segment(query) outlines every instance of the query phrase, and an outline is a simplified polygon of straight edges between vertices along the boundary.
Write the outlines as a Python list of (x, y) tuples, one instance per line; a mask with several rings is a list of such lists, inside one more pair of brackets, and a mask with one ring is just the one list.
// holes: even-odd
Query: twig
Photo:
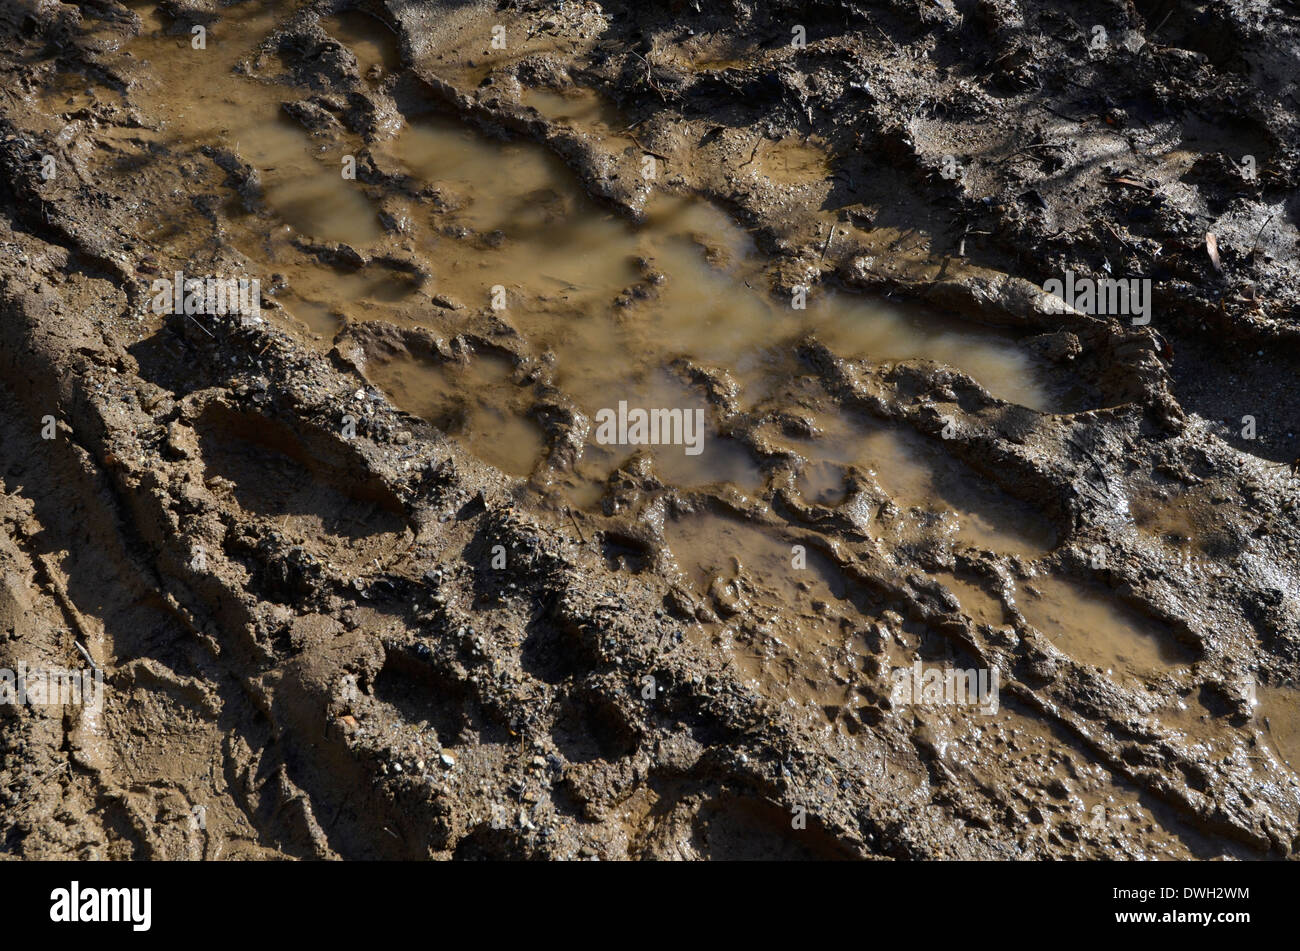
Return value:
[(635, 126), (630, 126), (624, 131), (628, 138), (641, 149), (643, 153), (653, 156), (667, 163), (671, 160), (667, 156), (652, 150), (644, 146), (630, 130)]
[(187, 317), (197, 326), (211, 338), (215, 340), (215, 336), (209, 331), (200, 323), (194, 319), (192, 315), (186, 314)]
[(873, 24), (874, 27), (880, 34), (893, 48), (900, 57), (903, 55), (901, 50), (899, 47), (877, 24)]
[(1060, 149), (1065, 147), (1063, 144), (1040, 142), (1027, 145), (1009, 153), (999, 160), (999, 165), (1023, 153), (1033, 149), (1043, 148), (1054, 149)]
[(1253, 256), (1263, 232), (1271, 221), (1276, 216), (1276, 212), (1271, 214), (1261, 227), (1255, 238), (1248, 256)]
[(82, 645), (80, 641), (74, 639), (73, 644), (90, 665), (92, 669), (97, 672), (101, 671), (97, 663), (96, 663), (86, 647)]
[(566, 506), (566, 511), (580, 538), (585, 546), (587, 541), (576, 518), (570, 506)]
[(1275, 738), (1272, 733), (1270, 718), (1265, 715), (1263, 722), (1270, 739), (1273, 743), (1276, 752), (1281, 760), (1289, 766), (1291, 765), (1290, 761), (1283, 753)]
[(832, 225), (826, 241), (823, 246), (819, 260), (820, 261), (824, 260), (832, 240), (836, 232), (836, 227)]
[(667, 102), (667, 98), (664, 94), (662, 90), (654, 80), (652, 72), (652, 65), (649, 59), (634, 50), (629, 50), (633, 55), (642, 60), (646, 67), (646, 82), (660, 97), (662, 101)]

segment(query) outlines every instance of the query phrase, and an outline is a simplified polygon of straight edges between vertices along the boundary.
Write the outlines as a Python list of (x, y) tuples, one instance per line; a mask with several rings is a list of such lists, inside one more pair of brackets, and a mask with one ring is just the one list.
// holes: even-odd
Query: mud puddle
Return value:
[[(754, 249), (752, 239), (716, 209), (700, 201), (668, 197), (651, 199), (644, 226), (635, 227), (596, 206), (577, 189), (570, 173), (529, 145), (471, 142), (464, 131), (442, 123), (422, 123), (420, 154), (441, 156), (433, 168), (426, 162), (420, 174), (461, 184), (458, 196), (473, 196), (449, 219), (488, 236), (488, 248), (462, 262), (448, 261), (439, 285), (469, 301), (486, 301), (494, 284), (501, 283), (510, 291), (505, 318), (540, 350), (555, 354), (558, 384), (586, 407), (607, 396), (609, 385), (638, 369), (665, 365), (679, 357), (726, 368), (742, 383), (742, 401), (760, 396), (773, 353), (792, 351), (794, 343), (811, 333), (841, 356), (883, 362), (926, 358), (962, 369), (999, 396), (1042, 410), (1054, 405), (1030, 358), (1011, 342), (974, 328), (907, 312), (890, 304), (833, 294), (812, 298), (804, 311), (766, 293), (765, 259)], [(466, 159), (449, 168), (457, 154)]]
[[(591, 200), (559, 158), (532, 142), (497, 139), (427, 111), (372, 128), (367, 140), (341, 123), (323, 120), (315, 130), (285, 109), (295, 96), (279, 79), (279, 54), (258, 49), (274, 18), (250, 5), (215, 26), (205, 72), (194, 70), (194, 51), (153, 15), (131, 50), (149, 62), (157, 82), (142, 97), (172, 147), (228, 149), (232, 177), (244, 177), (243, 200), (229, 199), (215, 233), (266, 273), (267, 292), (326, 347), (340, 329), (372, 319), (450, 338), (492, 339), (500, 355), (471, 344), (455, 360), (417, 357), (405, 350), (368, 352), (358, 365), (397, 407), (427, 420), (486, 463), (516, 477), (553, 484), (579, 509), (599, 509), (610, 476), (643, 454), (662, 485), (686, 491), (708, 488), (759, 495), (766, 489), (766, 459), (728, 431), (728, 412), (781, 407), (782, 387), (811, 372), (796, 355), (799, 344), (813, 337), (840, 357), (880, 364), (923, 359), (955, 367), (1001, 398), (1041, 411), (1066, 409), (1043, 366), (1010, 336), (899, 304), (822, 288), (806, 297), (773, 293), (769, 262), (743, 227), (705, 200), (654, 191), (636, 225)], [(1037, 559), (1056, 542), (1051, 528), (917, 435), (854, 423), (821, 398), (816, 439), (801, 443), (801, 489), (818, 503), (833, 504), (854, 468), (876, 483), (883, 527), (894, 546), (950, 544)], [(719, 617), (752, 605), (766, 612), (766, 625), (741, 632), (736, 654), (748, 677), (769, 691), (820, 706), (845, 704), (853, 672), (836, 671), (857, 617), (829, 562), (788, 588), (789, 552), (770, 532), (712, 518), (674, 522), (669, 545), (677, 559), (732, 550), (732, 576), (701, 579)], [(378, 90), (400, 61), (386, 27), (355, 11), (322, 21), (323, 28), (348, 46), (367, 87)], [(593, 92), (533, 89), (521, 101), (546, 117), (621, 144), (627, 123)], [(782, 182), (825, 173), (824, 154), (815, 143), (759, 139), (744, 173)], [(670, 410), (698, 423), (697, 438), (650, 445), (602, 431), (599, 421), (624, 410)], [(577, 458), (553, 466), (555, 445), (541, 419), (558, 401), (569, 401), (588, 425)], [(379, 185), (345, 178), (339, 168), (362, 150), (375, 162)], [(737, 388), (729, 411), (689, 368), (697, 368)], [(158, 232), (155, 241), (184, 244), (182, 234)], [(970, 607), (993, 624), (991, 607)], [(400, 274), (383, 262), (408, 262)]]
[[(382, 265), (329, 267), (302, 247), (319, 241), (364, 246), (382, 237), (377, 207), (360, 188), (341, 187), (344, 156), (354, 156), (356, 140), (317, 139), (285, 112), (283, 104), (295, 98), (275, 79), (277, 64), (268, 61), (260, 72), (248, 70), (259, 45), (277, 23), (279, 13), (259, 3), (230, 7), (207, 30), (205, 49), (193, 49), (190, 36), (150, 3), (139, 7), (143, 31), (125, 45), (125, 54), (142, 63), (142, 79), (132, 91), (134, 101), (156, 126), (135, 132), (136, 150), (126, 151), (117, 164), (122, 168), (150, 159), (150, 143), (181, 151), (204, 151), (229, 175), (226, 184), (232, 188), (215, 208), (206, 196), (190, 201), (209, 221), (195, 228), (192, 208), (178, 209), (175, 222), (142, 222), (142, 230), (152, 244), (172, 252), (159, 269), (168, 274), (225, 246), (243, 258), (239, 271), (261, 282), (265, 302), (282, 304), (304, 329), (329, 342), (343, 318), (376, 310), (383, 314), (415, 290), (410, 273), (394, 272)], [(374, 50), (380, 62), (393, 63), (393, 51)], [(371, 19), (355, 13), (347, 22)]]
[(1012, 600), (1028, 622), (1051, 639), (1059, 649), (1079, 662), (1099, 667), (1109, 676), (1132, 682), (1144, 681), (1185, 666), (1191, 658), (1168, 634), (1156, 631), (1156, 622), (1143, 619), (1096, 588), (1046, 575), (1040, 575), (1018, 585)]
[[(959, 366), (1008, 398), (1042, 409), (1054, 403), (1030, 357), (1011, 342), (975, 328), (907, 312), (891, 305), (832, 294), (811, 301), (807, 310), (796, 310), (766, 292), (765, 262), (749, 236), (718, 210), (699, 200), (659, 196), (650, 201), (644, 225), (634, 226), (598, 206), (580, 190), (560, 162), (528, 143), (492, 141), (447, 119), (418, 118), (394, 140), (377, 148), (406, 173), (442, 193), (446, 207), (414, 235), (422, 259), (436, 262), (427, 289), (460, 305), (491, 307), (493, 317), (525, 341), (525, 352), (552, 368), (554, 385), (590, 419), (615, 406), (708, 409), (701, 396), (665, 379), (665, 368), (680, 358), (724, 371), (739, 384), (741, 404), (756, 404), (791, 375), (807, 373), (794, 356), (796, 343), (812, 334), (846, 356), (876, 360), (932, 359)], [(654, 451), (661, 479), (685, 487), (725, 481), (752, 492), (762, 485), (758, 459), (712, 432), (701, 455)], [(618, 454), (589, 439), (579, 476), (598, 481), (609, 472)], [(389, 394), (403, 407), (427, 418), (440, 382), (424, 397), (407, 387)]]
[[(285, 115), (281, 107), (287, 91), (270, 82), (231, 74), (271, 30), (278, 16), (258, 3), (231, 8), (211, 26), (204, 49), (192, 49), (189, 34), (168, 35), (169, 24), (155, 10), (141, 10), (144, 32), (128, 46), (131, 53), (147, 64), (148, 81), (142, 85), (141, 98), (150, 115), (164, 117), (160, 130), (167, 145), (229, 149), (255, 171), (262, 196), (289, 228), (329, 241), (370, 242), (381, 234), (375, 210), (357, 190), (340, 187), (341, 157), (324, 152), (302, 127)], [(260, 223), (235, 213), (232, 218), (258, 232)]]
[(919, 517), (902, 522), (882, 512), (883, 521), (902, 535), (950, 537), (962, 545), (1034, 559), (1050, 551), (1056, 541), (1052, 526), (1036, 512), (982, 480), (920, 435), (870, 424), (842, 413), (812, 415), (817, 437), (789, 442), (809, 459), (796, 481), (806, 500), (836, 506), (845, 500), (850, 473), (854, 468), (870, 476), (898, 510), (918, 510)]
[(513, 382), (513, 369), (503, 358), (478, 354), (462, 363), (431, 364), (413, 360), (386, 360), (373, 356), (367, 363), (367, 375), (399, 405), (435, 424), (440, 430), (461, 441), (469, 451), (488, 464), (516, 477), (527, 477), (545, 453), (545, 439), (541, 429), (529, 418), (525, 392)]
[[(327, 341), (346, 321), (378, 317), (418, 325), (430, 311), (423, 292), (450, 306), (438, 326), (453, 334), (462, 318), (486, 308), (524, 342), (524, 351), (554, 367), (554, 384), (590, 418), (622, 401), (695, 410), (701, 398), (660, 385), (662, 370), (679, 357), (725, 370), (741, 383), (741, 401), (757, 401), (782, 375), (801, 370), (789, 354), (810, 333), (843, 356), (881, 362), (924, 358), (962, 368), (996, 395), (1041, 410), (1055, 407), (1042, 371), (1014, 341), (980, 329), (841, 293), (816, 294), (802, 311), (767, 292), (766, 262), (747, 233), (703, 201), (655, 194), (639, 228), (595, 205), (559, 160), (532, 143), (494, 140), (451, 120), (422, 115), (371, 146), (378, 164), (409, 176), (424, 198), (390, 194), (383, 205), (398, 234), (385, 238), (376, 201), (340, 176), (340, 162), (362, 143), (343, 130), (315, 137), (284, 113), (289, 90), (269, 79), (276, 73), (275, 54), (253, 55), (275, 18), (253, 4), (231, 10), (213, 28), (208, 50), (195, 51), (155, 13), (144, 10), (146, 33), (130, 44), (155, 77), (142, 96), (151, 113), (167, 117), (160, 130), (171, 144), (227, 148), (256, 176), (256, 195), (282, 223), (267, 234), (264, 215), (227, 205), (227, 238), (266, 274), (262, 283), (306, 328)], [(484, 460), (525, 476), (543, 455), (527, 415), (530, 403), (503, 383), (475, 394), (476, 420), (488, 427), (471, 448), (509, 443), (513, 450)], [(732, 481), (751, 493), (763, 484), (757, 462), (745, 449), (713, 435), (701, 459), (676, 452), (654, 452), (663, 480), (685, 486)], [(445, 369), (379, 363), (375, 379), (402, 408), (433, 420), (468, 419)], [(380, 22), (354, 10), (322, 23), (351, 48), (368, 83), (399, 65), (394, 39)], [(565, 93), (532, 89), (525, 100), (545, 115), (616, 135), (623, 120), (591, 91)], [(325, 266), (302, 242), (339, 242), (360, 252), (349, 267)], [(816, 150), (763, 141), (755, 153), (778, 157), (797, 174)], [(592, 441), (579, 480), (600, 480), (618, 459)], [(366, 259), (376, 250), (409, 256), (417, 276), (396, 274)], [(871, 451), (894, 466), (905, 455), (882, 439)], [(248, 61), (256, 63), (262, 78), (230, 72)], [(934, 503), (932, 494), (918, 490), (916, 502)]]
[(842, 708), (852, 708), (867, 648), (863, 645), (865, 595), (854, 588), (828, 558), (803, 544), (782, 539), (754, 526), (708, 512), (669, 521), (663, 529), (681, 582), (702, 596), (712, 617), (692, 629), (692, 637), (731, 660), (743, 678), (776, 702), (809, 709), (816, 717), (835, 721)]

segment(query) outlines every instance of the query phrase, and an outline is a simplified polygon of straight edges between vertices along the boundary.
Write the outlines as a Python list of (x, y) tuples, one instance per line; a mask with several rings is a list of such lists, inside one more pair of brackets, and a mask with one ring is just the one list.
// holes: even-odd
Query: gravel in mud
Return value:
[[(8, 0), (0, 25), (0, 669), (98, 669), (103, 704), (0, 704), (0, 854), (25, 858), (1280, 858), (1300, 845), (1300, 532), (1297, 225), (1300, 11), (1293, 2), (882, 0), (874, 3), (436, 2), (432, 0)], [(994, 687), (978, 704), (900, 691), (915, 671), (969, 671)], [(185, 279), (257, 280), (225, 315), (187, 310)], [(1053, 288), (1101, 279), (1133, 290), (1120, 312)], [(634, 413), (675, 409), (673, 445), (634, 436)]]

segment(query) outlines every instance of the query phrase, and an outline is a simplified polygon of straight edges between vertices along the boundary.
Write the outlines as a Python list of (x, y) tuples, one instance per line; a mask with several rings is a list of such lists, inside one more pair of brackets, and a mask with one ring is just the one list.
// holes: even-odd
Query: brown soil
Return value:
[[(0, 855), (25, 858), (1277, 858), (1300, 847), (1300, 538), (1296, 381), (1300, 18), (1294, 5), (910, 0), (745, 3), (114, 0), (10, 0), (0, 23), (0, 668), (97, 665), (105, 675), (104, 707), (0, 705)], [(597, 414), (621, 402), (702, 412), (704, 451), (608, 444), (597, 436)], [(158, 313), (152, 283), (175, 273), (260, 279), (260, 316)], [(1151, 321), (1052, 309), (1042, 284), (1067, 273), (1151, 280)], [(900, 703), (890, 678), (915, 664), (998, 672), (999, 708)]]

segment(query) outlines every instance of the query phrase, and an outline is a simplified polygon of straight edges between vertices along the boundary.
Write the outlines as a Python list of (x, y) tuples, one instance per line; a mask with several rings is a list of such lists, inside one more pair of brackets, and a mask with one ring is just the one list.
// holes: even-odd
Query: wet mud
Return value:
[[(1300, 555), (1297, 321), (1297, 11), (1248, 5), (936, 3), (443, 3), (432, 0), (108, 0), (81, 4), (11, 0), (0, 17), (0, 668), (91, 665), (104, 676), (103, 704), (0, 704), (0, 853), (23, 858), (835, 858), (1283, 858), (1300, 846)], [(1149, 281), (1148, 316), (1060, 304), (1045, 288), (1068, 275)], [(899, 673), (978, 671), (997, 688), (978, 705), (901, 695)], [(239, 307), (187, 309), (185, 279), (257, 280)]]

